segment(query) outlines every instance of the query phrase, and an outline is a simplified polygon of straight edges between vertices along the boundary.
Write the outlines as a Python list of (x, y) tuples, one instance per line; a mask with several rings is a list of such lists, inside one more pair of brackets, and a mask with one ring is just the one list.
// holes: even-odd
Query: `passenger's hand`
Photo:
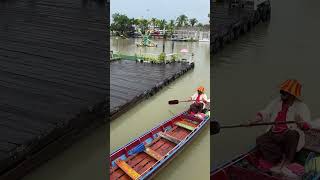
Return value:
[(297, 125), (300, 129), (306, 131), (304, 130), (309, 130), (310, 129), (310, 125), (306, 122), (305, 121), (301, 121), (297, 123)]
[(306, 131), (310, 129), (310, 124), (306, 122), (303, 123), (301, 129), (302, 127), (302, 130)]
[(248, 126), (256, 122), (254, 121), (256, 120), (249, 120), (245, 122), (244, 121), (243, 125)]
[(304, 121), (300, 115), (296, 115), (295, 118), (295, 120), (298, 122), (296, 123), (298, 127), (302, 130), (309, 130), (310, 129), (310, 125), (305, 121)]
[(255, 122), (259, 122), (263, 120), (262, 117), (263, 116), (259, 113), (258, 113), (255, 118)]
[(258, 123), (258, 122), (262, 121), (262, 116), (260, 115), (256, 115), (256, 116), (253, 120), (249, 120), (246, 122), (242, 124), (244, 125), (248, 125), (248, 126), (252, 124)]
[(302, 121), (300, 121), (296, 123), (299, 128), (302, 129), (303, 127), (303, 123), (305, 122)]

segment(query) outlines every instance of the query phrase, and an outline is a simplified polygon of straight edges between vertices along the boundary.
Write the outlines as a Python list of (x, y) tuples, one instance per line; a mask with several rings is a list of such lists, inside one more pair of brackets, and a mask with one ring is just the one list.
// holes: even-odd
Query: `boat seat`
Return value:
[(192, 131), (195, 129), (196, 129), (197, 125), (194, 124), (186, 121), (179, 121), (174, 124), (178, 126), (186, 129)]
[(176, 144), (178, 144), (182, 141), (178, 139), (177, 138), (162, 132), (159, 132), (159, 136), (172, 142)]
[(305, 149), (316, 152), (316, 153), (320, 153), (320, 142), (318, 138), (319, 137), (319, 133), (315, 131), (309, 131), (311, 132), (306, 132), (306, 138), (305, 136), (306, 141), (304, 146), (304, 150)]
[(146, 148), (145, 153), (157, 160), (159, 161), (164, 157), (158, 153), (150, 148)]
[(121, 160), (117, 160), (115, 163), (117, 164), (119, 168), (123, 170), (128, 176), (135, 180), (139, 178), (140, 176), (140, 174), (135, 171), (132, 167), (128, 165), (125, 161)]

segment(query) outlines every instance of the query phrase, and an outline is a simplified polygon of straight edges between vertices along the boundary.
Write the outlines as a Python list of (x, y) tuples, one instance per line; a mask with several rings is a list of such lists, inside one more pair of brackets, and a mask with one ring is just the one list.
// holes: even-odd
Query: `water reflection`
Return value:
[[(311, 17), (318, 17), (320, 13), (315, 7), (319, 7), (320, 2), (315, 0), (307, 2), (296, 0), (291, 1), (272, 1), (272, 18), (270, 24), (260, 24), (251, 32), (242, 37), (237, 41), (229, 45), (219, 53), (213, 57), (213, 63), (210, 70), (215, 73), (210, 75), (213, 85), (215, 114), (217, 119), (223, 124), (238, 124), (253, 118), (256, 112), (262, 108), (273, 98), (278, 94), (278, 86), (284, 79), (291, 78), (295, 78), (302, 82), (303, 86), (302, 92), (304, 101), (309, 105), (313, 118), (320, 117), (320, 111), (317, 110), (320, 106), (318, 99), (320, 87), (315, 76), (320, 64), (319, 57), (319, 37), (320, 24), (311, 19)], [(211, 166), (214, 167), (246, 151), (255, 144), (255, 137), (259, 134), (264, 131), (265, 127), (256, 127), (254, 128), (243, 128), (223, 130), (220, 134), (211, 136)]]

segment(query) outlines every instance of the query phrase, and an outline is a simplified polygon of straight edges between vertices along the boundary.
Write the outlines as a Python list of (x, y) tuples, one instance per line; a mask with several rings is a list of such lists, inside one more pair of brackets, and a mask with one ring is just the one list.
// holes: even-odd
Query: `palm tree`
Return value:
[(134, 19), (133, 17), (133, 24), (137, 26), (141, 25), (140, 24), (140, 20), (138, 19)]
[(156, 25), (157, 19), (155, 18), (153, 18), (152, 17), (151, 22), (154, 28)]
[(132, 25), (136, 26), (135, 27), (135, 31), (139, 31), (137, 32), (141, 31), (138, 29), (141, 29), (141, 25), (140, 21), (141, 23), (140, 19), (138, 19), (132, 18), (131, 21)]
[(204, 25), (201, 23), (199, 23), (196, 25), (200, 30), (204, 28)]
[(174, 20), (170, 20), (169, 22), (169, 26), (174, 27), (175, 27), (175, 21)]
[(175, 28), (175, 21), (174, 20), (170, 20), (166, 27), (166, 28), (170, 35), (171, 37), (173, 35)]
[(165, 19), (161, 19), (163, 20), (159, 20), (159, 25), (160, 29), (163, 29), (161, 30), (165, 29), (167, 23)]
[(188, 24), (188, 17), (187, 16), (183, 14), (184, 15), (180, 15), (176, 20), (177, 24), (178, 27), (185, 26)]
[(189, 20), (191, 26), (193, 27), (198, 21), (196, 18), (193, 18)]
[(201, 23), (198, 23), (197, 26), (198, 27), (202, 27), (205, 26)]
[(145, 19), (141, 19), (140, 22), (140, 26), (142, 34), (145, 34), (146, 30), (148, 29), (149, 21)]

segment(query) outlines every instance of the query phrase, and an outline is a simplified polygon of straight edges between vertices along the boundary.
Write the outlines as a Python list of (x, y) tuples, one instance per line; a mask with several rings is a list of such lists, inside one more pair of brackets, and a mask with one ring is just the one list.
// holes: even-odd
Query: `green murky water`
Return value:
[[(183, 100), (194, 94), (196, 86), (202, 85), (206, 87), (208, 97), (210, 97), (210, 82), (209, 78), (210, 70), (210, 66), (209, 43), (205, 43), (175, 42), (173, 52), (178, 52), (183, 48), (187, 48), (189, 51), (194, 53), (195, 68), (178, 79), (160, 91), (154, 96), (144, 101), (111, 123), (110, 128), (110, 150), (111, 152), (123, 145), (127, 143), (132, 139), (141, 135), (163, 121), (169, 118), (174, 114), (181, 112), (187, 109), (189, 105), (185, 103), (176, 105), (168, 105), (168, 100), (176, 99)], [(159, 172), (159, 174), (154, 178), (158, 180), (179, 179), (184, 179), (188, 180), (197, 179), (209, 179), (210, 161), (209, 154), (210, 142), (209, 127), (208, 125), (200, 135), (195, 138), (193, 142), (186, 147), (170, 164)], [(158, 41), (158, 48), (139, 48), (135, 47), (135, 42), (141, 41), (136, 39), (120, 40), (113, 39), (110, 46), (117, 50), (117, 48), (122, 52), (126, 52), (133, 55), (135, 52), (150, 53), (162, 53), (162, 40)], [(168, 41), (166, 44), (165, 49), (167, 53), (172, 53), (172, 41)]]

